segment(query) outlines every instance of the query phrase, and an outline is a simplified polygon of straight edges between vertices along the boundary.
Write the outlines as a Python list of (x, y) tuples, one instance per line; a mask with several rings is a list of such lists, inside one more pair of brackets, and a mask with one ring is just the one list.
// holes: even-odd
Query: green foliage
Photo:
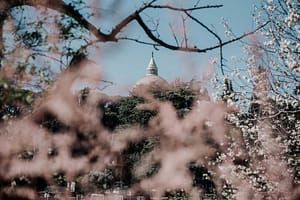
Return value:
[(24, 160), (31, 161), (37, 153), (37, 150), (33, 149), (34, 150), (23, 150), (19, 155), (20, 159)]
[[(134, 96), (130, 96), (128, 97), (123, 97), (117, 101), (111, 102), (106, 102), (100, 105), (100, 106), (103, 111), (102, 124), (107, 127), (111, 129), (115, 129), (117, 127), (124, 127), (132, 125), (139, 125), (146, 126), (149, 120), (156, 115), (157, 111), (139, 109), (136, 107), (140, 104), (145, 103), (145, 101), (142, 97)], [(178, 117), (183, 117), (185, 113), (189, 111), (192, 107), (196, 94), (192, 89), (186, 86), (176, 87), (170, 90), (165, 90), (157, 91), (153, 92), (153, 96), (158, 99), (162, 101), (167, 101), (171, 102), (174, 107), (177, 111)]]
[[(137, 109), (139, 104), (148, 103), (142, 97), (134, 96), (130, 96), (128, 97), (123, 97), (116, 101), (106, 102), (101, 104), (100, 107), (103, 111), (102, 124), (111, 129), (119, 128), (119, 129), (134, 125), (146, 126), (150, 119), (156, 115), (157, 111)], [(141, 141), (130, 143), (126, 149), (122, 154), (125, 162), (123, 178), (125, 178), (125, 182), (130, 185), (156, 173), (160, 166), (160, 163), (153, 163), (149, 165), (147, 169), (143, 173), (145, 174), (140, 174), (136, 178), (133, 171), (136, 165), (138, 165), (140, 160), (155, 148), (159, 143), (159, 138), (155, 137), (151, 137)], [(177, 111), (178, 117), (184, 117), (184, 114), (192, 108), (195, 98), (197, 94), (186, 84), (185, 85), (162, 91), (157, 91), (153, 92), (153, 97), (162, 101), (170, 101)]]
[(95, 186), (99, 189), (106, 190), (112, 188), (114, 184), (117, 179), (116, 178), (113, 170), (108, 168), (107, 168), (102, 171), (96, 172), (91, 172), (89, 175), (89, 182)]
[(42, 118), (38, 119), (37, 123), (41, 125), (41, 126), (45, 128), (49, 131), (53, 133), (57, 133), (67, 129), (67, 127), (61, 122), (57, 119), (57, 117), (50, 113), (46, 112), (43, 116)]
[(197, 165), (196, 163), (190, 163), (189, 168), (189, 169), (193, 176), (193, 185), (194, 187), (198, 187), (204, 190), (204, 194), (212, 194), (216, 192), (215, 184), (214, 183), (211, 175), (205, 167)]
[(151, 117), (155, 116), (156, 112), (148, 110), (142, 110), (137, 108), (138, 104), (144, 103), (144, 99), (134, 96), (130, 96), (132, 97), (124, 97), (119, 100), (115, 102), (107, 102), (104, 104), (100, 105), (103, 111), (103, 115), (102, 120), (103, 125), (111, 129), (122, 126), (125, 127), (129, 125), (140, 125), (145, 126), (148, 122)]
[(129, 179), (125, 181), (129, 184), (132, 184), (146, 177), (152, 176), (157, 170), (160, 166), (160, 163), (156, 163), (150, 164), (150, 165), (143, 175), (142, 173), (138, 178), (133, 175), (134, 165), (139, 163), (138, 162), (142, 159), (142, 157), (147, 155), (147, 153), (151, 152), (159, 143), (159, 138), (157, 137), (150, 137), (143, 140), (134, 143), (130, 142), (128, 146), (122, 153), (122, 157), (124, 158), (125, 162), (125, 168), (128, 170), (124, 170), (126, 174), (124, 175)]
[(61, 186), (65, 186), (63, 187), (67, 186), (67, 182), (66, 177), (63, 172), (56, 172), (52, 174), (52, 179), (56, 185)]
[(43, 21), (37, 21), (34, 23), (27, 22), (26, 24), (24, 20), (24, 24), (23, 24), (17, 28), (15, 41), (16, 40), (20, 40), (26, 48), (31, 48), (34, 50), (40, 50), (44, 47), (47, 46), (47, 40), (46, 42), (47, 36), (47, 31), (45, 25)]
[[(47, 179), (46, 181), (45, 177), (39, 176), (26, 176), (22, 175), (17, 177), (16, 177), (11, 180), (10, 181), (10, 187), (13, 186), (30, 187), (35, 188), (39, 191), (41, 191), (45, 189), (47, 185)], [(8, 199), (6, 198), (1, 198), (1, 192), (0, 194), (0, 199)], [(6, 183), (7, 185), (9, 184), (7, 183)], [(20, 198), (15, 198), (18, 199)]]
[(12, 81), (5, 79), (0, 78), (0, 116), (1, 120), (10, 117), (18, 116), (21, 112), (22, 108), (25, 109), (30, 109), (30, 107), (34, 99), (35, 95), (32, 91), (24, 89), (15, 85)]
[(167, 191), (164, 196), (166, 198), (164, 199), (173, 200), (189, 200), (190, 198), (188, 193), (183, 190), (178, 190), (174, 191)]
[(146, 171), (146, 173), (142, 176), (140, 177), (141, 181), (142, 179), (150, 177), (157, 173), (159, 169), (161, 166), (162, 165), (158, 162), (150, 164)]
[(153, 92), (153, 96), (158, 99), (162, 101), (167, 101), (171, 102), (175, 109), (176, 109), (178, 117), (180, 118), (184, 117), (184, 114), (188, 112), (191, 108), (194, 102), (196, 96), (196, 92), (194, 91), (190, 88), (186, 86), (180, 86), (178, 87), (174, 87), (174, 88), (170, 90), (166, 90), (158, 91)]
[(42, 33), (37, 30), (32, 30), (34, 31), (25, 31), (25, 32), (22, 39), (23, 39), (23, 41), (26, 46), (35, 47), (40, 46), (42, 43), (44, 39), (43, 40), (43, 36)]

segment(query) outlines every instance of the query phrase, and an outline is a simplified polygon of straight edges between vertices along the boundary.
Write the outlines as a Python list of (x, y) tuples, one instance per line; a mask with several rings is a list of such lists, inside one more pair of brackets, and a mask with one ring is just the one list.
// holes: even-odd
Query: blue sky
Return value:
[[(104, 93), (126, 95), (136, 81), (144, 75), (151, 56), (151, 52), (154, 52), (154, 57), (159, 69), (159, 75), (168, 81), (172, 81), (179, 78), (185, 81), (189, 81), (193, 78), (201, 79), (207, 74), (214, 71), (218, 71), (218, 65), (212, 66), (209, 61), (213, 57), (219, 58), (218, 49), (204, 54), (194, 53), (184, 53), (170, 50), (160, 47), (158, 51), (151, 46), (148, 46), (126, 41), (117, 43), (100, 43), (100, 56), (94, 57), (100, 64), (102, 68), (104, 79), (114, 82), (114, 85), (106, 89)], [(228, 0), (224, 1), (218, 0), (211, 0), (209, 1), (201, 1), (200, 5), (224, 4), (222, 8), (202, 10), (193, 13), (204, 23), (215, 31), (226, 41), (224, 25), (221, 22), (225, 19), (235, 35), (240, 35), (256, 28), (252, 20), (253, 9), (253, 5), (260, 2), (253, 0)], [(154, 16), (155, 18), (160, 20), (160, 25), (161, 37), (173, 43), (174, 41), (169, 32), (168, 24), (164, 23), (168, 20), (175, 24), (180, 22), (181, 18), (177, 18), (173, 13), (169, 13), (165, 10), (161, 12), (156, 10), (152, 10), (145, 15), (142, 15), (143, 19), (147, 19), (147, 15)], [(197, 42), (197, 46), (205, 47), (209, 45), (216, 44), (216, 40), (202, 31), (200, 27), (192, 23), (186, 25), (189, 32), (190, 42), (194, 41)], [(104, 20), (101, 25), (106, 25), (108, 30), (112, 24), (128, 14), (134, 9), (140, 6), (140, 1), (132, 0), (134, 1), (127, 1), (117, 12), (113, 12), (113, 15), (107, 16), (103, 15), (103, 18), (107, 17), (106, 21)], [(224, 57), (228, 60), (224, 63), (229, 67), (235, 64), (229, 59), (233, 56), (239, 57), (244, 56), (242, 44), (238, 42), (224, 47)], [(121, 34), (126, 35), (132, 35), (147, 40), (143, 35), (143, 31), (138, 28), (137, 24), (133, 23)], [(178, 1), (179, 5), (188, 1)], [(104, 11), (105, 9), (105, 0), (104, 2)], [(112, 2), (107, 0), (106, 2)]]

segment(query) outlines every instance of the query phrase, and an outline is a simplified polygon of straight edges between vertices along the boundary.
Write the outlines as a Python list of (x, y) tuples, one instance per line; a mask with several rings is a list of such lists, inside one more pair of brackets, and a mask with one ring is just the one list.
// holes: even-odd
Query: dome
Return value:
[(152, 84), (159, 86), (169, 85), (168, 84), (168, 82), (159, 76), (150, 74), (151, 75), (147, 75), (143, 77), (136, 82), (135, 86), (144, 85), (154, 85)]
[(165, 88), (169, 85), (167, 81), (158, 75), (158, 69), (153, 57), (153, 53), (152, 56), (146, 70), (146, 75), (140, 79), (136, 82), (133, 88), (133, 91), (140, 90), (140, 89), (145, 90), (155, 90)]

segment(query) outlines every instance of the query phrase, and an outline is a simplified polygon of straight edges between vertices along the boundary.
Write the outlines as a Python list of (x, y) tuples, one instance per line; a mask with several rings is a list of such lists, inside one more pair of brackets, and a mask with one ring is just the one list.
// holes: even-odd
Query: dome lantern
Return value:
[(153, 54), (153, 52), (149, 63), (146, 70), (147, 71), (145, 76), (139, 79), (135, 84), (132, 89), (132, 93), (133, 92), (138, 94), (141, 91), (152, 91), (164, 89), (169, 87), (169, 86), (168, 82), (158, 75), (158, 69), (156, 63), (155, 63)]
[(149, 63), (147, 69), (147, 74), (145, 75), (156, 75), (157, 77), (158, 73), (158, 69), (154, 60), (153, 52), (152, 51), (152, 55)]

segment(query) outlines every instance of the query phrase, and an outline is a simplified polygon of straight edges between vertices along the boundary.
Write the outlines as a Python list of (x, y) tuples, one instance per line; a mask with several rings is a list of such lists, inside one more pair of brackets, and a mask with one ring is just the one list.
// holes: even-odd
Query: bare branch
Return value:
[(169, 26), (171, 30), (173, 37), (178, 47), (179, 43), (175, 33), (171, 24), (169, 22)]
[(153, 34), (149, 28), (144, 22), (138, 13), (136, 13), (136, 20), (141, 27), (149, 38), (156, 42), (162, 46), (163, 46), (169, 49), (174, 50), (180, 50), (180, 47), (178, 46), (171, 45), (161, 40), (155, 36)]
[[(225, 46), (226, 45), (242, 39), (257, 32), (259, 30), (266, 26), (266, 25), (270, 23), (270, 21), (267, 21), (267, 22), (258, 27), (252, 31), (244, 33), (244, 34), (240, 36), (227, 41), (222, 43), (222, 46)], [(215, 47), (211, 47), (211, 48), (215, 48), (218, 46), (213, 46)]]
[(26, 5), (35, 7), (37, 6), (41, 6), (55, 10), (63, 14), (65, 14), (72, 17), (73, 18), (80, 24), (92, 33), (98, 38), (102, 40), (104, 42), (113, 40), (113, 38), (110, 38), (110, 36), (102, 32), (96, 27), (84, 18), (79, 12), (79, 11), (74, 8), (71, 4), (67, 4), (62, 0), (46, 0), (42, 1), (30, 0), (17, 0), (13, 1), (9, 0), (3, 0), (5, 1), (4, 5), (6, 5), (6, 11), (17, 6), (22, 6)]
[[(197, 6), (190, 8), (178, 8), (167, 5), (152, 5), (158, 0), (153, 0), (148, 3), (143, 4), (139, 9), (132, 13), (122, 20), (112, 29), (110, 33), (106, 33), (102, 32), (94, 25), (86, 19), (84, 17), (78, 10), (70, 4), (66, 4), (63, 0), (46, 0), (42, 1), (30, 0), (16, 0), (12, 1), (8, 0), (4, 0), (4, 4), (8, 10), (16, 6), (21, 6), (25, 5), (34, 6), (43, 6), (57, 11), (63, 14), (65, 14), (73, 18), (80, 24), (93, 34), (97, 39), (81, 47), (79, 51), (89, 46), (98, 42), (107, 42), (111, 41), (116, 42), (119, 40), (129, 40), (148, 45), (152, 45), (155, 49), (158, 46), (162, 46), (171, 50), (202, 53), (219, 48), (220, 49), (221, 63), (222, 74), (223, 72), (223, 58), (222, 47), (226, 45), (242, 39), (243, 38), (254, 33), (258, 30), (265, 26), (268, 22), (253, 31), (244, 34), (240, 36), (230, 40), (223, 42), (219, 36), (204, 24), (196, 18), (191, 15), (190, 12), (196, 10), (212, 8), (219, 8), (224, 5), (217, 5)], [(171, 10), (183, 12), (192, 20), (201, 26), (214, 36), (218, 41), (217, 45), (201, 49), (196, 46), (189, 46), (187, 39), (186, 26), (184, 29), (184, 45), (179, 45), (175, 34), (173, 30), (172, 31), (173, 36), (175, 39), (176, 45), (173, 45), (166, 42), (153, 34), (153, 32), (146, 24), (143, 20), (139, 14), (148, 8), (169, 9)], [(145, 42), (138, 39), (134, 39), (129, 37), (123, 37), (117, 38), (117, 36), (122, 30), (125, 27), (133, 21), (136, 21), (140, 27), (144, 30), (145, 34), (154, 42)], [(4, 21), (7, 16), (0, 15), (1, 19), (0, 23)], [(183, 20), (183, 22), (185, 27), (185, 22)]]
[(188, 38), (187, 40), (186, 26), (186, 18), (185, 20), (183, 16), (182, 15), (182, 20), (184, 35), (184, 39), (185, 47), (188, 47), (188, 42), (187, 44)]
[(148, 7), (152, 8), (167, 9), (173, 10), (176, 11), (183, 11), (181, 12), (191, 11), (203, 9), (215, 8), (219, 8), (224, 6), (222, 5), (212, 5), (202, 6), (190, 8), (180, 8), (174, 7), (167, 5), (149, 5)]
[(64, 66), (66, 66), (61, 60), (54, 57), (55, 56), (50, 56), (46, 54), (38, 52), (35, 52), (31, 54), (26, 58), (26, 61), (27, 63), (30, 58), (34, 58), (36, 56), (41, 56), (49, 58), (59, 63)]
[(146, 4), (145, 4), (134, 12), (124, 19), (118, 24), (115, 27), (111, 32), (109, 35), (110, 35), (110, 37), (114, 38), (120, 31), (132, 21), (135, 20), (136, 16), (136, 13), (140, 13), (147, 8), (157, 0), (152, 0), (152, 1)]
[(219, 43), (222, 43), (222, 41), (220, 37), (208, 27), (203, 23), (196, 18), (194, 17), (190, 14), (188, 13), (190, 12), (184, 11), (185, 14), (191, 19), (204, 28), (215, 37), (216, 37)]
[(236, 38), (229, 40), (225, 42), (220, 43), (217, 45), (202, 49), (200, 49), (196, 47), (185, 47), (175, 46), (167, 43), (163, 41), (155, 36), (144, 22), (143, 20), (137, 12), (136, 20), (141, 27), (149, 38), (160, 45), (169, 49), (179, 51), (191, 52), (204, 53), (208, 51), (216, 49), (234, 42), (242, 39), (245, 37), (250, 35), (256, 32), (268, 24), (270, 22), (267, 22), (254, 30), (250, 32), (245, 33), (242, 35)]
[(132, 41), (143, 44), (152, 46), (157, 47), (158, 46), (162, 46), (156, 43), (154, 43), (142, 41), (138, 39), (126, 37), (121, 37), (119, 38), (117, 39), (120, 40), (127, 40)]
[[(222, 39), (213, 31), (207, 26), (199, 20), (191, 15), (189, 12), (185, 11), (184, 13), (191, 19), (195, 22), (201, 26), (210, 33), (218, 40), (219, 44), (221, 44), (222, 44)], [(221, 72), (223, 76), (225, 75), (223, 67), (224, 66), (223, 59), (223, 50), (222, 45), (220, 47), (220, 62)]]

